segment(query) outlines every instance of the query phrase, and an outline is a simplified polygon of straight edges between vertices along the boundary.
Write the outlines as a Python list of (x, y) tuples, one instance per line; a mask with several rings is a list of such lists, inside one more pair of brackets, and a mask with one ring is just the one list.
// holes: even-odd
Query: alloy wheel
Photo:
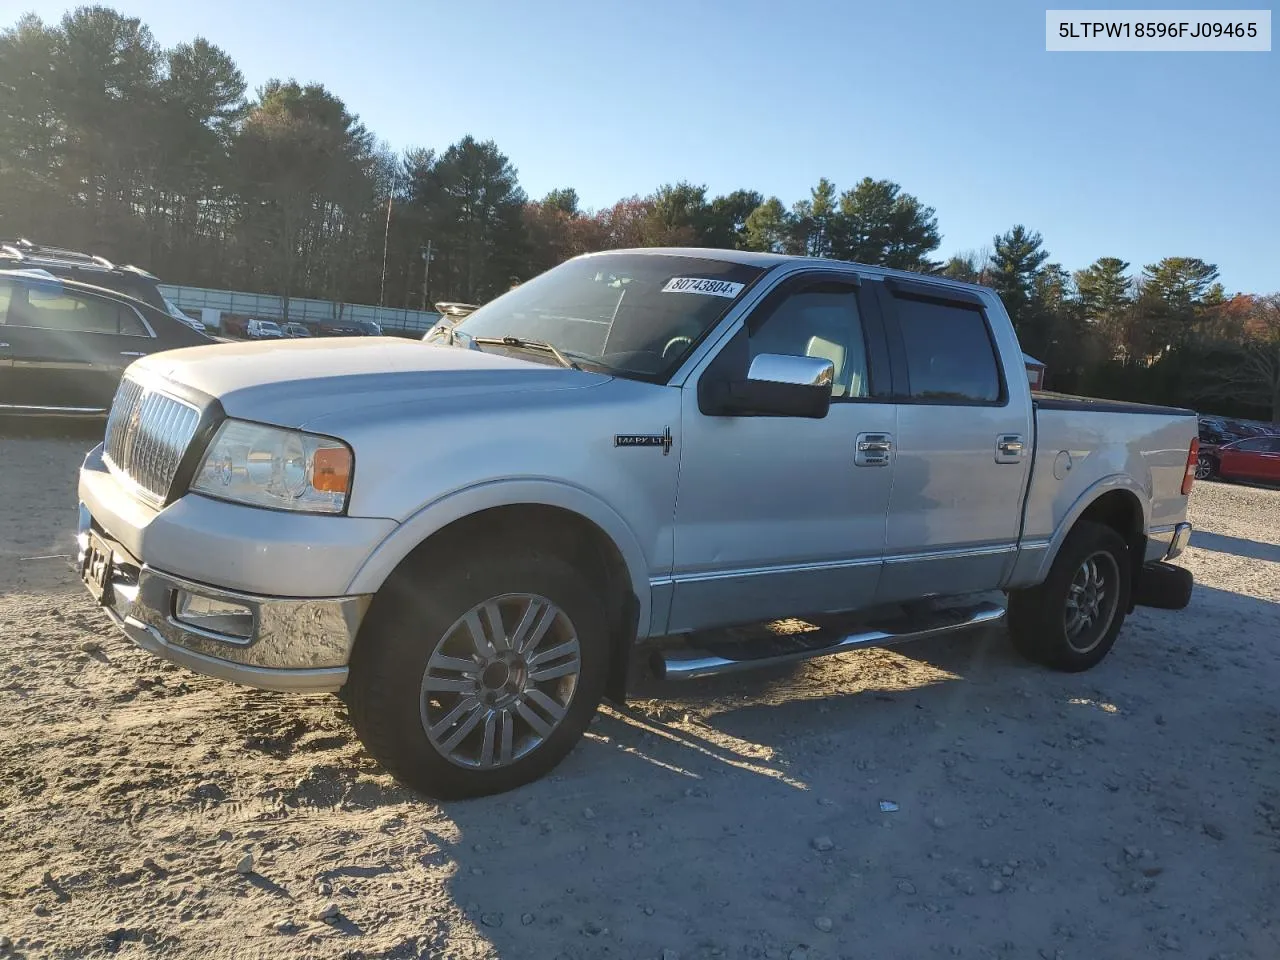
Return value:
[(464, 614), (435, 642), (421, 684), (421, 722), (430, 742), (441, 755), (458, 766), (476, 769), (493, 769), (508, 766), (537, 749), (553, 734), (568, 712), (581, 673), (581, 649), (576, 630), (566, 614), (547, 598), (531, 594), (506, 594), (480, 602)]
[(1076, 571), (1068, 587), (1064, 610), (1064, 626), (1068, 643), (1076, 651), (1083, 654), (1092, 651), (1106, 634), (1115, 616), (1119, 592), (1119, 570), (1113, 555), (1107, 551), (1098, 551), (1085, 558)]

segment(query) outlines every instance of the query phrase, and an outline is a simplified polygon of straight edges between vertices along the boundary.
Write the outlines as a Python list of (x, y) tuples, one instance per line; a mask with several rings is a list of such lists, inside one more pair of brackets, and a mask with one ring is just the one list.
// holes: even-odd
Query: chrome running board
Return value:
[(1004, 618), (1007, 609), (1002, 604), (984, 601), (976, 603), (931, 610), (924, 616), (864, 624), (851, 632), (821, 628), (799, 621), (778, 622), (809, 628), (798, 632), (778, 631), (774, 625), (712, 631), (691, 635), (687, 646), (655, 652), (649, 661), (657, 678), (693, 679), (772, 666), (869, 647), (884, 646), (942, 635), (996, 622)]

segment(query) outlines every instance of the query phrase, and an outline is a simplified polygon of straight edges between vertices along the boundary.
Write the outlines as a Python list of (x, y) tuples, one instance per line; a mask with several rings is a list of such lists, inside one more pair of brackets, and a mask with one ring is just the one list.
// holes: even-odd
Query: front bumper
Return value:
[[(139, 647), (200, 673), (257, 688), (288, 692), (335, 692), (346, 683), (350, 654), (361, 622), (371, 599), (368, 595), (321, 598), (271, 597), (214, 587), (158, 570), (140, 561), (108, 531), (96, 524), (88, 508), (81, 502), (78, 527), (78, 568), (84, 569), (91, 532), (109, 547), (113, 559), (101, 603), (108, 615)], [(247, 638), (222, 634), (177, 619), (177, 600), (179, 591), (247, 608), (252, 613), (252, 628)]]

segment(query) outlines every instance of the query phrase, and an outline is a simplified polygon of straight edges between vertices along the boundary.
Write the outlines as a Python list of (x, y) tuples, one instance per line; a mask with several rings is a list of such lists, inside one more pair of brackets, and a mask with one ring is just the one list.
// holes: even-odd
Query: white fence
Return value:
[[(354, 322), (360, 320), (377, 322), (385, 331), (426, 332), (441, 318), (437, 312), (299, 298), (290, 298), (289, 303), (289, 320), (297, 322)], [(284, 320), (284, 301), (282, 297), (263, 294), (164, 284), (159, 287), (163, 295), (186, 312), (202, 316), (208, 324), (211, 313), (236, 315), (241, 317), (277, 320)]]

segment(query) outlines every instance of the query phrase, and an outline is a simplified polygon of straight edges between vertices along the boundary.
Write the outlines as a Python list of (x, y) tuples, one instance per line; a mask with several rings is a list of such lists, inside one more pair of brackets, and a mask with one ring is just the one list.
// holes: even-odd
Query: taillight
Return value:
[(1191, 492), (1197, 467), (1199, 448), (1199, 439), (1197, 437), (1192, 439), (1189, 449), (1181, 490), (1182, 495), (1187, 495)]

